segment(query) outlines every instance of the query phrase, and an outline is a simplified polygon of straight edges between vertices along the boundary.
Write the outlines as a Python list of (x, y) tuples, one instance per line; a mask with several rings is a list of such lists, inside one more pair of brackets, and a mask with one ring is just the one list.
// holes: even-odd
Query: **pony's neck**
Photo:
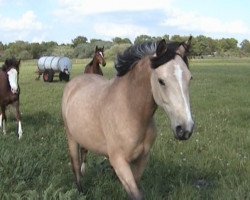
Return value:
[(99, 63), (97, 59), (93, 58), (92, 62), (94, 66), (99, 67), (100, 69), (100, 67)]
[(127, 99), (127, 102), (129, 102), (129, 107), (132, 111), (137, 113), (144, 118), (151, 118), (153, 115), (157, 107), (155, 102), (153, 98), (150, 80), (151, 76), (150, 59), (146, 58), (137, 63), (135, 67), (127, 74), (122, 77), (120, 81), (125, 83), (123, 84), (128, 86), (123, 91)]
[(97, 60), (93, 58), (89, 64), (88, 64), (86, 68), (89, 72), (94, 73), (98, 73), (101, 69), (99, 64)]

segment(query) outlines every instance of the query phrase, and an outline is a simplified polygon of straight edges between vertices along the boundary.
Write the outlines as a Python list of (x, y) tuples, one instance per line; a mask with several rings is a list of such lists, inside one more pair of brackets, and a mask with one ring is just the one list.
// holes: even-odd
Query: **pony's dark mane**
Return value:
[[(115, 67), (117, 71), (117, 76), (122, 76), (132, 69), (135, 64), (141, 59), (146, 56), (155, 54), (158, 42), (148, 42), (141, 44), (132, 46), (125, 50), (123, 54), (118, 54), (115, 65)], [(154, 57), (151, 59), (152, 63), (151, 61), (152, 68), (156, 68), (165, 63), (175, 58), (177, 49), (181, 46), (179, 45), (183, 45), (186, 43), (182, 42), (171, 42), (167, 44), (167, 50), (159, 57)], [(184, 62), (188, 65), (188, 60), (186, 56), (183, 57)]]
[(117, 71), (117, 76), (122, 76), (126, 74), (134, 65), (135, 63), (144, 57), (148, 55), (153, 55), (156, 51), (156, 42), (148, 42), (141, 44), (132, 46), (126, 49), (123, 54), (118, 54), (117, 57), (115, 65), (115, 67)]

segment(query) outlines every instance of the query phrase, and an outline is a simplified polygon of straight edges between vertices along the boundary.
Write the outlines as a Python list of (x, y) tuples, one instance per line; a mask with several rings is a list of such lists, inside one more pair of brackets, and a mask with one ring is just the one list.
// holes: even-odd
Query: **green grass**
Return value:
[[(140, 185), (147, 200), (176, 199), (194, 200), (199, 199), (235, 199), (239, 200), (250, 199), (250, 133), (249, 129), (250, 111), (250, 59), (232, 59), (228, 60), (214, 59), (207, 60), (191, 60), (190, 64), (193, 77), (191, 85), (191, 92), (192, 108), (196, 125), (195, 132), (190, 140), (183, 142), (175, 140), (169, 126), (169, 121), (162, 110), (158, 109), (155, 117), (157, 123), (158, 137), (152, 149), (150, 161), (146, 169)], [(0, 199), (86, 199), (90, 200), (109, 199), (127, 199), (126, 193), (112, 170), (108, 166), (107, 162), (102, 163), (103, 158), (90, 154), (88, 158), (87, 171), (83, 184), (86, 192), (80, 196), (76, 190), (70, 164), (60, 108), (62, 94), (65, 83), (59, 82), (57, 76), (52, 84), (35, 80), (36, 61), (22, 62), (20, 76), (22, 121), (24, 134), (20, 142), (15, 135), (16, 126), (13, 109), (8, 110), (7, 135), (0, 134)], [(72, 76), (82, 73), (86, 60), (74, 60)], [(103, 69), (106, 77), (112, 77), (115, 72), (111, 62)]]

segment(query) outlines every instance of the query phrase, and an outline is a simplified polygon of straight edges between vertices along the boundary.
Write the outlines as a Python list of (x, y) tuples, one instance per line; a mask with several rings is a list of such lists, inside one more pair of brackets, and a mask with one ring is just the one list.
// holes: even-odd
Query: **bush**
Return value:
[(120, 53), (125, 52), (123, 51), (132, 45), (130, 44), (118, 44), (114, 45), (109, 49), (105, 51), (105, 59), (108, 60), (113, 61), (115, 60), (118, 53)]

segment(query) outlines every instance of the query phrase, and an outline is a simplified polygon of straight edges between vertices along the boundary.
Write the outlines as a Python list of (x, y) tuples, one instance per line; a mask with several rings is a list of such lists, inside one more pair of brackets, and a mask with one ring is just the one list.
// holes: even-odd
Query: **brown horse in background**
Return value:
[(21, 123), (21, 117), (19, 109), (19, 104), (20, 88), (18, 84), (20, 60), (16, 60), (14, 57), (10, 59), (6, 59), (5, 62), (0, 70), (0, 108), (1, 106), (0, 113), (0, 128), (2, 128), (3, 133), (6, 134), (6, 119), (7, 121), (5, 110), (6, 112), (6, 107), (11, 104), (15, 107), (16, 112), (17, 128), (17, 132), (19, 139), (22, 137), (22, 132), (23, 134)]
[(81, 174), (84, 175), (86, 166), (86, 153), (90, 151), (106, 156), (109, 160), (117, 175), (131, 199), (142, 200), (143, 196), (138, 187), (138, 185), (149, 158), (149, 153), (157, 135), (153, 116), (158, 106), (162, 107), (169, 116), (174, 136), (179, 140), (188, 140), (192, 134), (194, 125), (191, 113), (189, 95), (189, 84), (192, 77), (188, 67), (188, 63), (187, 54), (189, 51), (191, 40), (191, 36), (188, 41), (179, 43), (177, 42), (166, 44), (165, 40), (155, 43), (147, 43), (133, 46), (128, 49), (122, 54), (118, 56), (116, 64), (117, 76), (110, 80), (94, 74), (84, 74), (73, 79), (69, 82), (65, 88), (62, 101), (62, 113), (65, 126), (72, 166), (73, 171), (75, 175), (78, 190), (82, 192), (81, 179)]
[(95, 51), (94, 57), (93, 58), (89, 64), (88, 63), (86, 67), (85, 68), (84, 73), (89, 73), (102, 75), (103, 77), (103, 73), (101, 69), (100, 64), (103, 66), (107, 65), (106, 64), (106, 62), (104, 58), (104, 47), (102, 48), (98, 48), (98, 46), (96, 46)]

